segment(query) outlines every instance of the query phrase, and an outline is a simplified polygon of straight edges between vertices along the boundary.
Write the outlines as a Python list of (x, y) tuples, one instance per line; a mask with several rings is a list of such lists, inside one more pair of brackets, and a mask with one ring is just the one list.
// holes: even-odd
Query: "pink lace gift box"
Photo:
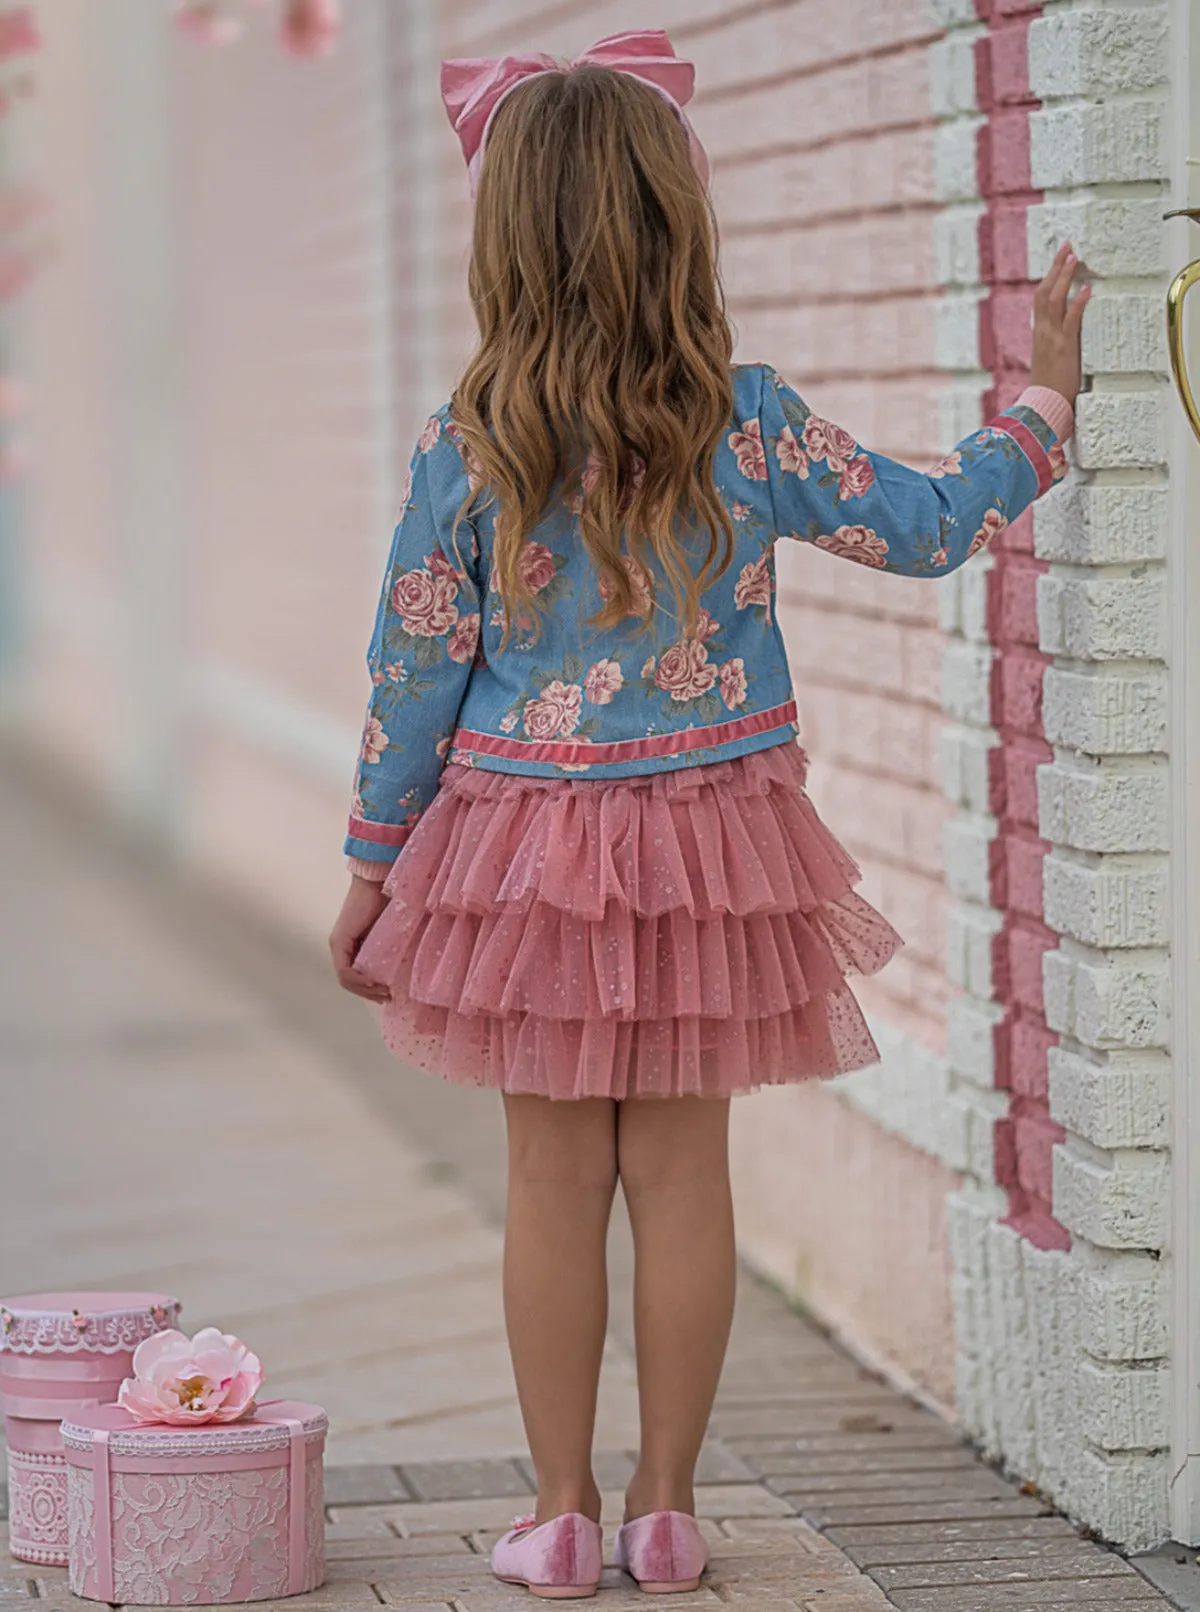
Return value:
[(117, 1405), (98, 1407), (63, 1421), (62, 1434), (67, 1473), (70, 1587), (77, 1596), (111, 1603), (148, 1606), (218, 1604), (273, 1599), (312, 1591), (324, 1581), (323, 1454), (328, 1418), (318, 1406), (288, 1401), (266, 1401), (251, 1419), (186, 1427), (139, 1423)]
[(122, 1380), (132, 1372), (132, 1352), (144, 1338), (177, 1324), (180, 1306), (173, 1296), (155, 1293), (76, 1291), (14, 1297), (0, 1304), (0, 1407), (6, 1418), (11, 1553), (20, 1559), (43, 1565), (67, 1566), (66, 1470), (59, 1433), (60, 1419), (84, 1408), (115, 1400)]

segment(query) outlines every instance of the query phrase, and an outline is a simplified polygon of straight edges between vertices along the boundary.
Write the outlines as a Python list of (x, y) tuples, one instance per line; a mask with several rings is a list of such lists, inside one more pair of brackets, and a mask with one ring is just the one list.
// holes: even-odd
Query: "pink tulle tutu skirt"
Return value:
[(359, 948), (355, 967), (392, 987), (381, 1016), (385, 1042), (398, 1057), (449, 1080), (562, 1099), (732, 1094), (765, 1085), (831, 1076), (876, 1061), (877, 1050), (845, 975), (877, 972), (901, 944), (896, 932), (853, 889), (859, 869), (819, 819), (804, 789), (806, 760), (790, 742), (726, 762), (617, 779), (546, 779), (453, 765), (382, 886), (389, 903)]

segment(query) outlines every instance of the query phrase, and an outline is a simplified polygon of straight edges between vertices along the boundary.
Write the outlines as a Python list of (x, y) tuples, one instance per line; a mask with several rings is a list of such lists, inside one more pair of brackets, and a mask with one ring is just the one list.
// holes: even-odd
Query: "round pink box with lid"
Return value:
[(63, 1421), (62, 1436), (67, 1475), (70, 1586), (76, 1596), (134, 1606), (207, 1605), (275, 1599), (311, 1591), (324, 1582), (323, 1453), (328, 1422), (324, 1411), (315, 1405), (280, 1400), (263, 1402), (250, 1419), (186, 1427), (139, 1423), (119, 1406), (98, 1406)]
[(59, 1433), (60, 1419), (83, 1408), (115, 1400), (122, 1380), (132, 1373), (132, 1353), (143, 1339), (177, 1324), (180, 1307), (175, 1297), (161, 1293), (72, 1291), (19, 1296), (0, 1302), (0, 1407), (6, 1418), (11, 1553), (20, 1559), (43, 1565), (67, 1566), (66, 1470)]

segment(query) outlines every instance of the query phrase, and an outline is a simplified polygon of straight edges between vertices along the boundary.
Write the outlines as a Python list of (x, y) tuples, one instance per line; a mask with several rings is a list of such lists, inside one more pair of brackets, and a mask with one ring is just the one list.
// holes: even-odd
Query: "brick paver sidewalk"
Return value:
[[(252, 918), (179, 883), (150, 877), (82, 824), (56, 820), (44, 790), (36, 801), (11, 782), (0, 790), (0, 881), (8, 899), (0, 939), (0, 1169), (6, 1186), (0, 1252), (4, 1288), (162, 1286), (185, 1296), (187, 1326), (218, 1323), (245, 1336), (267, 1361), (271, 1391), (319, 1401), (329, 1409), (329, 1584), (291, 1607), (398, 1606), (472, 1612), (534, 1604), (489, 1577), (487, 1549), (532, 1496), (499, 1304), (501, 1161), (496, 1103), (402, 1070), (382, 1050), (366, 1009), (335, 991), (313, 947), (284, 944)], [(999, 1612), (1168, 1606), (1137, 1571), (980, 1463), (952, 1431), (853, 1363), (767, 1289), (747, 1277), (698, 1496), (714, 1559), (704, 1590), (662, 1605), (721, 1606), (764, 1612)], [(636, 1436), (625, 1225), (618, 1219), (611, 1247), (617, 1293), (597, 1433), (608, 1520), (615, 1522)], [(0, 1608), (73, 1606), (62, 1574), (0, 1559)], [(606, 1607), (646, 1606), (629, 1581), (610, 1569), (602, 1593)]]

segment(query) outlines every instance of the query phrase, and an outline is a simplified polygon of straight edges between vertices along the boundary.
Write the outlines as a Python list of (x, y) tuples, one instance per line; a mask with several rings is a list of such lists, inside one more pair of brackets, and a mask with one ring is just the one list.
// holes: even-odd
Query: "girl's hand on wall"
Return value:
[(1034, 298), (1033, 339), (1030, 385), (1052, 388), (1073, 403), (1081, 387), (1081, 324), (1091, 288), (1085, 285), (1072, 297), (1069, 291), (1079, 263), (1069, 243), (1063, 243), (1047, 274), (1037, 287)]
[(381, 1003), (390, 1000), (390, 988), (353, 969), (353, 960), (362, 941), (389, 902), (383, 894), (380, 883), (354, 876), (329, 939), (329, 949), (338, 980), (343, 988), (368, 1000)]

